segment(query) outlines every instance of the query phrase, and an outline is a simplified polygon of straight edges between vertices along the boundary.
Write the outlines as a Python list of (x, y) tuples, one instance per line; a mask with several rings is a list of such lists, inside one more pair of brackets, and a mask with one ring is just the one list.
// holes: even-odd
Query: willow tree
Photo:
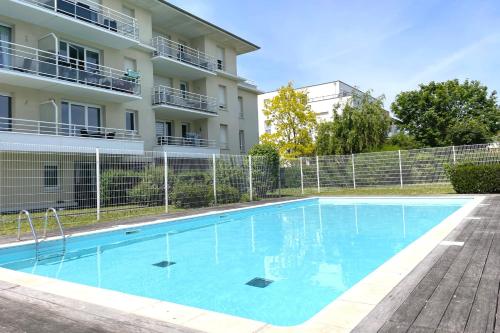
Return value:
[(263, 113), (266, 118), (265, 124), (273, 129), (272, 133), (266, 133), (260, 136), (261, 142), (265, 144), (271, 144), (277, 147), (281, 156), (290, 158), (294, 157), (311, 155), (315, 150), (315, 146), (313, 137), (317, 124), (316, 119), (316, 115), (308, 104), (308, 97), (307, 92), (299, 91), (294, 89), (292, 83), (287, 84), (289, 85), (280, 88), (276, 96), (264, 102), (264, 106)]
[(341, 113), (339, 106), (335, 106), (333, 121), (321, 123), (318, 130), (317, 143), (317, 150), (319, 155), (342, 154), (350, 154), (374, 150), (382, 146), (387, 136), (391, 123), (391, 119), (388, 113), (383, 107), (383, 97), (375, 99), (368, 93), (360, 95), (354, 95), (350, 103), (346, 105)]

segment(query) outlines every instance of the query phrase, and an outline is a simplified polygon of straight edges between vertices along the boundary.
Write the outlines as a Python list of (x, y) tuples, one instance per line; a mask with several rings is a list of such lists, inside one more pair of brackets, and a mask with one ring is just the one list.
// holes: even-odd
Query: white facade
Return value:
[[(363, 93), (360, 90), (341, 81), (335, 81), (326, 83), (296, 88), (296, 90), (308, 93), (309, 104), (312, 110), (316, 113), (318, 122), (329, 120), (332, 120), (334, 106), (339, 105), (341, 112), (345, 105), (351, 101), (354, 94), (359, 95)], [(265, 124), (266, 118), (263, 113), (265, 101), (274, 97), (278, 94), (277, 90), (258, 95), (259, 135), (266, 133), (272, 133), (273, 129)]]

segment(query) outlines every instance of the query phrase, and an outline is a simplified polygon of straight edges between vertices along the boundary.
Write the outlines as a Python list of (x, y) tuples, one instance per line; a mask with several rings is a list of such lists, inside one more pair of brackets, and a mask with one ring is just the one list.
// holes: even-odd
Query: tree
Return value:
[(479, 81), (470, 81), (466, 80), (462, 83), (455, 79), (444, 82), (431, 82), (427, 85), (421, 84), (418, 90), (403, 92), (398, 95), (391, 107), (393, 112), (401, 121), (401, 127), (416, 138), (416, 140), (427, 146), (442, 146), (454, 144), (470, 144), (486, 142), (500, 129), (500, 109), (497, 104), (496, 91), (489, 94), (486, 86), (482, 86)]
[(311, 155), (315, 150), (314, 143), (312, 136), (316, 128), (316, 115), (309, 106), (307, 93), (294, 90), (292, 83), (279, 89), (278, 95), (271, 99), (265, 101), (263, 113), (266, 118), (266, 125), (273, 127), (274, 133), (265, 133), (260, 138), (262, 143), (275, 145), (279, 150), (281, 156), (286, 157), (294, 157), (307, 155)]
[(350, 154), (373, 150), (382, 146), (385, 140), (391, 124), (391, 120), (389, 114), (383, 107), (383, 97), (375, 99), (368, 93), (360, 95), (355, 95), (349, 104), (345, 106), (342, 112), (339, 111), (339, 106), (335, 106), (333, 121), (321, 123), (318, 128), (317, 145), (317, 153), (320, 155), (343, 154)]

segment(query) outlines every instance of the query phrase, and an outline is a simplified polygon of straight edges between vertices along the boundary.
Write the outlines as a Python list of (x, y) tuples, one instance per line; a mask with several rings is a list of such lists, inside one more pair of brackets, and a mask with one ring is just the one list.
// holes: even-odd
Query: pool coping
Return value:
[[(319, 198), (352, 199), (400, 199), (417, 198), (421, 199), (438, 198), (470, 198), (473, 199), (380, 266), (325, 307), (304, 323), (296, 326), (282, 327), (244, 318), (183, 305), (113, 291), (6, 269), (0, 267), (0, 280), (41, 291), (138, 315), (162, 321), (183, 327), (208, 332), (265, 332), (349, 332), (405, 277), (437, 246), (444, 240), (449, 233), (466, 220), (466, 216), (483, 201), (486, 196), (426, 196), (422, 197), (396, 196), (353, 196), (347, 197), (319, 196), (275, 202), (254, 206), (219, 210), (186, 216), (141, 223), (116, 226), (100, 230), (76, 233), (70, 237), (75, 237), (181, 220), (204, 216), (301, 201)], [(26, 241), (1, 245), (0, 248), (13, 247), (29, 244), (34, 241)], [(61, 237), (53, 237), (49, 239), (57, 239)]]

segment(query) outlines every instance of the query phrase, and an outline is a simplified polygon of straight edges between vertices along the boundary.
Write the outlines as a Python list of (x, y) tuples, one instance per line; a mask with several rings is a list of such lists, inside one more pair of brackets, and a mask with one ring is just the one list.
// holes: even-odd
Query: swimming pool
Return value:
[[(87, 285), (224, 313), (282, 326), (297, 325), (307, 320), (393, 256), (471, 200), (467, 198), (357, 199), (316, 198), (298, 201), (182, 219), (172, 222), (148, 225), (69, 238), (64, 256), (34, 261), (34, 244), (0, 249), (0, 267)], [(61, 245), (61, 241), (51, 241), (39, 246), (46, 251), (49, 246), (55, 253)]]

